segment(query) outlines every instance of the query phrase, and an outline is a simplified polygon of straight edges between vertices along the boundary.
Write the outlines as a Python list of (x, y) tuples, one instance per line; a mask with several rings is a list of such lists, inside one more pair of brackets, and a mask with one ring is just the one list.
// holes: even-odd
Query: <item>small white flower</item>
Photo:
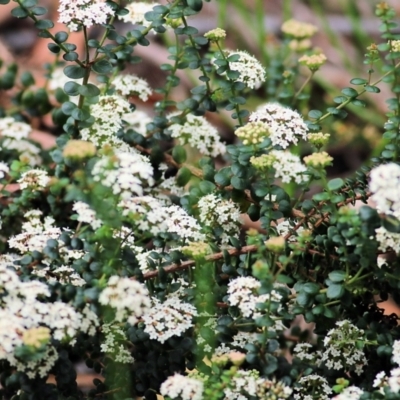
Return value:
[(32, 169), (22, 174), (20, 179), (17, 181), (20, 185), (21, 190), (27, 188), (39, 190), (46, 187), (50, 180), (47, 171), (42, 170), (38, 169)]
[(392, 214), (400, 211), (400, 166), (394, 163), (390, 163), (386, 164), (383, 164), (371, 170), (369, 188), (372, 193), (371, 200), (375, 203), (378, 210), (380, 212), (388, 214)]
[[(179, 139), (183, 145), (187, 143), (193, 147), (198, 149), (200, 153), (213, 157), (224, 154), (226, 151), (226, 147), (222, 142), (217, 130), (202, 116), (195, 116), (191, 114), (187, 114), (184, 124), (173, 124), (167, 128), (171, 133), (171, 137)], [(169, 117), (177, 116), (174, 114)]]
[(94, 230), (99, 228), (102, 224), (102, 221), (97, 218), (96, 215), (95, 211), (90, 208), (88, 204), (84, 203), (85, 202), (77, 201), (79, 202), (75, 202), (73, 206), (73, 210), (77, 212), (78, 216), (77, 220), (81, 222), (87, 223), (91, 225), (91, 226)]
[(343, 392), (333, 398), (332, 400), (359, 400), (361, 396), (364, 392), (359, 388), (355, 386), (349, 386), (343, 390)]
[(140, 78), (135, 75), (118, 75), (111, 82), (114, 87), (117, 94), (127, 97), (129, 96), (136, 95), (143, 101), (147, 101), (149, 97), (152, 93), (152, 90), (149, 85), (145, 80)]
[(150, 309), (151, 305), (147, 289), (140, 283), (132, 279), (124, 277), (112, 276), (109, 280), (106, 288), (101, 293), (99, 297), (99, 303), (103, 305), (108, 305), (115, 309), (116, 314), (115, 319), (117, 321), (122, 322), (126, 321), (132, 325), (136, 324), (139, 318)]
[(153, 169), (148, 158), (136, 152), (124, 152), (118, 151), (114, 156), (101, 158), (94, 166), (92, 172), (94, 180), (112, 189), (115, 195), (120, 195), (122, 199), (127, 199), (134, 195), (142, 196), (143, 192), (143, 183), (145, 182), (149, 185), (153, 185)]
[[(225, 52), (226, 59), (228, 57), (229, 67), (230, 70), (238, 72), (239, 76), (235, 80), (235, 82), (241, 82), (245, 84), (248, 88), (253, 89), (258, 89), (266, 79), (266, 73), (265, 69), (262, 65), (257, 59), (246, 52), (238, 50), (234, 51), (229, 50)], [(218, 69), (218, 65), (214, 63), (217, 59), (221, 59), (221, 55), (217, 53), (217, 58), (211, 61)], [(229, 61), (229, 58), (233, 58), (235, 57), (239, 58), (235, 61)]]
[(6, 174), (10, 173), (9, 172), (9, 168), (7, 164), (3, 162), (0, 162), (0, 179), (4, 178)]
[(203, 382), (197, 379), (191, 378), (175, 373), (175, 375), (168, 377), (168, 379), (163, 382), (160, 388), (160, 392), (164, 397), (168, 396), (169, 398), (174, 399), (179, 398), (183, 400), (203, 400)]
[(308, 129), (299, 113), (283, 106), (277, 103), (268, 103), (257, 108), (258, 109), (249, 116), (249, 121), (254, 122), (260, 121), (266, 123), (269, 127), (270, 138), (273, 145), (278, 145), (284, 149), (288, 147), (290, 143), (297, 144), (299, 139), (307, 140)]
[(157, 299), (153, 299), (155, 304), (144, 314), (142, 318), (145, 324), (145, 330), (150, 336), (150, 338), (163, 343), (171, 337), (174, 336), (181, 336), (181, 334), (193, 326), (193, 317), (197, 316), (197, 312), (195, 307), (188, 303), (182, 302), (176, 297), (172, 297), (167, 299), (164, 303), (159, 303)]
[(58, 11), (59, 13), (59, 17), (58, 22), (62, 23), (67, 25), (71, 32), (78, 30), (79, 26), (83, 26), (89, 28), (94, 25), (105, 24), (108, 18), (115, 14), (110, 6), (101, 0), (60, 0)]

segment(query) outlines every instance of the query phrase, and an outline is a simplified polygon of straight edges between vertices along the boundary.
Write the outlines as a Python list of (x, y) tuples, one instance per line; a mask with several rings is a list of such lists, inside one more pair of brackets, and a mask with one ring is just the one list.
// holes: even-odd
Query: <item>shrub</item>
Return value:
[[(368, 46), (365, 63), (369, 66), (364, 78), (355, 77), (327, 109), (311, 96), (309, 83), (327, 58), (310, 46), (315, 27), (293, 20), (284, 23), (282, 47), (272, 60), (260, 62), (249, 52), (224, 48), (225, 31), (219, 27), (202, 35), (191, 23), (193, 16), (201, 12), (204, 0), (174, 0), (163, 5), (90, 0), (60, 1), (59, 20), (67, 30), (54, 33), (46, 9), (33, 0), (17, 0), (11, 15), (32, 20), (40, 37), (50, 39), (48, 47), (56, 59), (49, 67), (45, 87), (36, 86), (35, 78), (15, 64), (2, 66), (0, 88), (12, 97), (12, 107), (1, 108), (0, 131), (1, 226), (0, 287), (0, 346), (1, 396), (6, 399), (157, 398), (157, 393), (171, 399), (400, 399), (400, 333), (397, 314), (385, 315), (379, 304), (390, 297), (399, 300), (400, 276), (400, 244), (399, 87), (400, 45), (394, 11), (383, 2), (376, 7), (384, 44)], [(381, 81), (390, 84), (394, 97), (389, 100), (382, 152), (348, 179), (328, 178), (326, 170), (333, 160), (326, 150), (332, 119), (346, 119), (348, 106), (371, 107), (361, 98), (366, 92), (378, 94)], [(170, 62), (158, 66), (165, 77), (165, 86), (155, 89), (143, 78), (125, 72), (127, 65), (142, 62), (135, 52), (138, 46), (149, 46), (152, 35), (174, 35), (176, 42), (168, 47)], [(29, 138), (34, 118), (50, 114), (57, 143), (48, 151)], [(225, 144), (209, 116), (220, 111), (229, 112), (237, 139), (234, 144)], [(93, 389), (83, 394), (76, 382), (76, 362), (83, 362), (103, 378), (93, 380)], [(181, 71), (193, 70), (193, 88), (184, 100), (176, 101), (175, 88), (180, 88)], [(82, 58), (67, 31), (79, 31), (86, 49)], [(158, 97), (150, 113), (141, 107), (156, 92)], [(261, 105), (251, 113), (245, 108), (250, 95)], [(244, 220), (256, 221), (258, 229), (244, 229)], [(92, 25), (102, 32), (98, 39), (88, 33)], [(376, 206), (353, 207), (357, 202), (366, 203), (370, 198)], [(118, 20), (131, 24), (123, 35)], [(310, 75), (299, 85), (304, 67)]]

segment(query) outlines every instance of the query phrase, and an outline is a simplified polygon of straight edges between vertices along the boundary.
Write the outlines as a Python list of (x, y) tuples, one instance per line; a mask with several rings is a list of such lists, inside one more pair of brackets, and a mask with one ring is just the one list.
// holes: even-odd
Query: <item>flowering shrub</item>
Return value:
[[(282, 24), (283, 46), (275, 61), (286, 68), (279, 73), (244, 50), (225, 49), (226, 32), (220, 27), (201, 35), (191, 22), (207, 0), (171, 0), (164, 4), (92, 0), (59, 1), (59, 22), (66, 25), (66, 31), (53, 32), (53, 23), (36, 0), (16, 0), (12, 16), (31, 20), (55, 57), (42, 88), (29, 72), (20, 72), (17, 66), (7, 66), (0, 71), (0, 88), (12, 98), (13, 107), (0, 109), (0, 235), (0, 392), (3, 399), (156, 399), (158, 394), (172, 400), (285, 399), (400, 399), (400, 332), (397, 314), (385, 315), (379, 303), (391, 297), (400, 301), (400, 159), (400, 48), (393, 9), (381, 2), (375, 13), (381, 19), (383, 44), (368, 46), (365, 62), (370, 67), (363, 78), (355, 77), (327, 109), (314, 109), (307, 85), (328, 58), (311, 46), (316, 27), (291, 19)], [(326, 169), (334, 161), (327, 147), (332, 119), (346, 119), (348, 105), (366, 107), (363, 93), (378, 93), (382, 81), (390, 84), (395, 97), (389, 99), (382, 152), (352, 177), (328, 179)], [(135, 50), (164, 35), (175, 36), (175, 43), (168, 47), (170, 62), (159, 65), (166, 85), (155, 89), (144, 78), (125, 72), (127, 65), (141, 62)], [(30, 137), (35, 117), (50, 116), (57, 139), (53, 149), (44, 149)], [(225, 112), (234, 124), (235, 144), (225, 144), (212, 118), (214, 112)], [(76, 382), (79, 361), (99, 374), (88, 394), (81, 391)], [(195, 82), (187, 98), (177, 102), (173, 90), (180, 85), (181, 70), (195, 70)], [(71, 31), (81, 33), (85, 48), (83, 58), (68, 38)], [(247, 98), (255, 91), (264, 98), (252, 113), (246, 109)], [(266, 100), (263, 90), (271, 78), (275, 83)], [(296, 78), (305, 69), (309, 75), (301, 85)], [(244, 229), (250, 219), (258, 229)], [(122, 23), (128, 26), (123, 33), (118, 30)], [(157, 102), (149, 102), (156, 92)]]

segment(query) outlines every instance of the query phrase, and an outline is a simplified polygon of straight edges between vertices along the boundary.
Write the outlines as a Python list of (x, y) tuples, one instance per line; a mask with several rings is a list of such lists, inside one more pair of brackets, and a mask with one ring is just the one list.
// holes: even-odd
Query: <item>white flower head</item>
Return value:
[[(224, 154), (226, 151), (226, 147), (222, 142), (217, 129), (210, 124), (203, 116), (195, 116), (191, 114), (188, 114), (184, 123), (182, 124), (175, 123), (168, 127), (168, 129), (171, 133), (171, 137), (179, 139), (184, 144), (189, 144), (194, 148), (198, 149), (201, 154), (213, 157)], [(174, 114), (169, 117), (175, 116), (179, 114)]]
[[(235, 81), (244, 83), (248, 88), (253, 89), (258, 89), (266, 79), (266, 73), (265, 69), (262, 65), (257, 59), (246, 52), (237, 50), (235, 51), (227, 50), (225, 53), (226, 58), (228, 59), (229, 65), (230, 70), (238, 72), (239, 74)], [(218, 69), (218, 65), (214, 62), (218, 59), (214, 59), (212, 62)], [(216, 55), (220, 59), (222, 56), (219, 54)]]
[(149, 97), (152, 93), (152, 90), (146, 80), (140, 78), (135, 75), (118, 75), (111, 82), (114, 87), (116, 92), (120, 95), (126, 97), (136, 95), (143, 101), (147, 101)]
[(254, 122), (260, 121), (266, 123), (269, 127), (269, 135), (273, 145), (277, 145), (285, 149), (292, 143), (297, 144), (299, 139), (305, 140), (307, 139), (308, 129), (303, 119), (298, 112), (285, 107), (277, 103), (268, 103), (257, 108), (258, 109), (249, 116), (249, 121)]
[(45, 188), (48, 184), (50, 180), (47, 171), (42, 170), (38, 169), (32, 169), (28, 171), (21, 174), (21, 178), (17, 181), (20, 185), (21, 190), (27, 188), (39, 190)]
[(193, 317), (197, 316), (197, 312), (195, 307), (189, 303), (182, 302), (176, 297), (172, 297), (167, 299), (164, 303), (159, 303), (158, 300), (154, 299), (154, 305), (144, 314), (142, 318), (145, 324), (145, 331), (151, 336), (149, 337), (162, 343), (174, 336), (179, 336), (184, 332), (193, 326)]
[(174, 399), (179, 398), (183, 400), (203, 400), (203, 382), (197, 379), (192, 378), (181, 375), (182, 374), (175, 373), (175, 375), (168, 377), (168, 379), (162, 383), (160, 388), (160, 392), (164, 397), (168, 396), (169, 398)]
[(154, 183), (153, 178), (153, 169), (148, 158), (136, 152), (117, 152), (114, 156), (103, 156), (94, 166), (92, 172), (94, 180), (100, 182), (105, 186), (112, 188), (114, 195), (121, 195), (121, 199), (127, 199), (133, 195), (137, 195), (141, 196), (143, 193), (143, 183), (145, 182), (151, 186)]
[(376, 205), (378, 211), (383, 213), (392, 214), (396, 212), (400, 212), (400, 165), (393, 163), (386, 164), (383, 164), (371, 170), (369, 187), (372, 194), (371, 199)]
[(115, 321), (122, 322), (126, 321), (132, 325), (136, 324), (139, 318), (150, 309), (151, 304), (147, 289), (140, 283), (132, 279), (124, 277), (112, 276), (109, 280), (106, 288), (101, 293), (99, 297), (99, 303), (103, 305), (108, 305), (115, 309), (116, 314)]
[(58, 22), (66, 24), (71, 31), (76, 31), (81, 26), (88, 28), (92, 27), (94, 25), (105, 24), (108, 18), (115, 14), (113, 10), (107, 3), (101, 0), (60, 0), (60, 4), (58, 9), (59, 15)]
[(223, 244), (228, 244), (231, 236), (238, 238), (241, 225), (242, 225), (240, 217), (240, 210), (236, 204), (232, 201), (223, 199), (213, 194), (209, 194), (200, 198), (198, 204), (200, 215), (199, 217), (201, 222), (206, 226), (222, 228), (223, 232), (220, 238)]

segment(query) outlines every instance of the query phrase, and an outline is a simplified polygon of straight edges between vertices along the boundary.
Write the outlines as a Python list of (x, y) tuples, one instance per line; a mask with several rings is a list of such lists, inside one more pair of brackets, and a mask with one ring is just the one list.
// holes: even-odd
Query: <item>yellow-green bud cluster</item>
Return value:
[(276, 156), (273, 154), (265, 154), (258, 157), (254, 156), (250, 158), (250, 162), (256, 169), (263, 170), (268, 170), (268, 169), (273, 167), (273, 165), (276, 160)]
[(388, 43), (390, 46), (392, 52), (400, 52), (400, 40), (391, 40), (393, 41), (389, 41)]
[(189, 242), (189, 244), (188, 245), (181, 248), (182, 253), (190, 257), (195, 259), (204, 257), (211, 253), (211, 250), (208, 244), (204, 242)]
[(313, 72), (317, 71), (327, 60), (327, 58), (323, 53), (319, 53), (319, 54), (310, 55), (306, 55), (302, 56), (299, 60), (299, 63), (306, 66)]
[(309, 38), (317, 32), (318, 28), (314, 25), (307, 23), (302, 22), (292, 19), (291, 19), (284, 22), (281, 28), (282, 32), (287, 35), (299, 40)]
[(297, 40), (299, 39), (294, 39), (289, 42), (289, 48), (294, 51), (300, 53), (310, 49), (312, 45), (311, 41), (309, 39), (305, 39)]
[(83, 159), (93, 157), (96, 153), (96, 148), (94, 144), (90, 142), (81, 140), (69, 140), (66, 144), (63, 150), (63, 155), (65, 158), (78, 159), (76, 160)]
[(212, 41), (216, 42), (225, 38), (226, 36), (226, 31), (220, 28), (216, 28), (214, 29), (209, 31), (204, 34), (204, 38), (205, 37), (211, 41)]
[(249, 145), (262, 143), (265, 138), (269, 136), (269, 126), (263, 122), (259, 121), (257, 122), (250, 122), (244, 126), (239, 128), (235, 132), (236, 136), (238, 136), (242, 141), (244, 145)]
[(333, 159), (328, 153), (324, 152), (320, 152), (318, 153), (314, 153), (310, 155), (303, 158), (304, 163), (308, 166), (311, 166), (318, 169), (323, 168), (324, 168), (329, 165), (330, 165), (333, 160)]
[(274, 253), (280, 253), (284, 250), (285, 246), (285, 240), (283, 236), (279, 236), (275, 237), (272, 237), (270, 238), (264, 243), (267, 249), (268, 250)]
[(24, 330), (22, 341), (23, 339), (23, 343), (27, 346), (31, 346), (37, 348), (41, 347), (44, 344), (48, 343), (50, 339), (50, 332), (49, 328), (45, 327), (39, 327), (37, 328), (32, 328), (25, 331)]
[(329, 133), (325, 133), (319, 132), (317, 133), (309, 133), (307, 136), (308, 141), (317, 148), (319, 149), (323, 147), (323, 146), (327, 144), (330, 138), (330, 134)]

